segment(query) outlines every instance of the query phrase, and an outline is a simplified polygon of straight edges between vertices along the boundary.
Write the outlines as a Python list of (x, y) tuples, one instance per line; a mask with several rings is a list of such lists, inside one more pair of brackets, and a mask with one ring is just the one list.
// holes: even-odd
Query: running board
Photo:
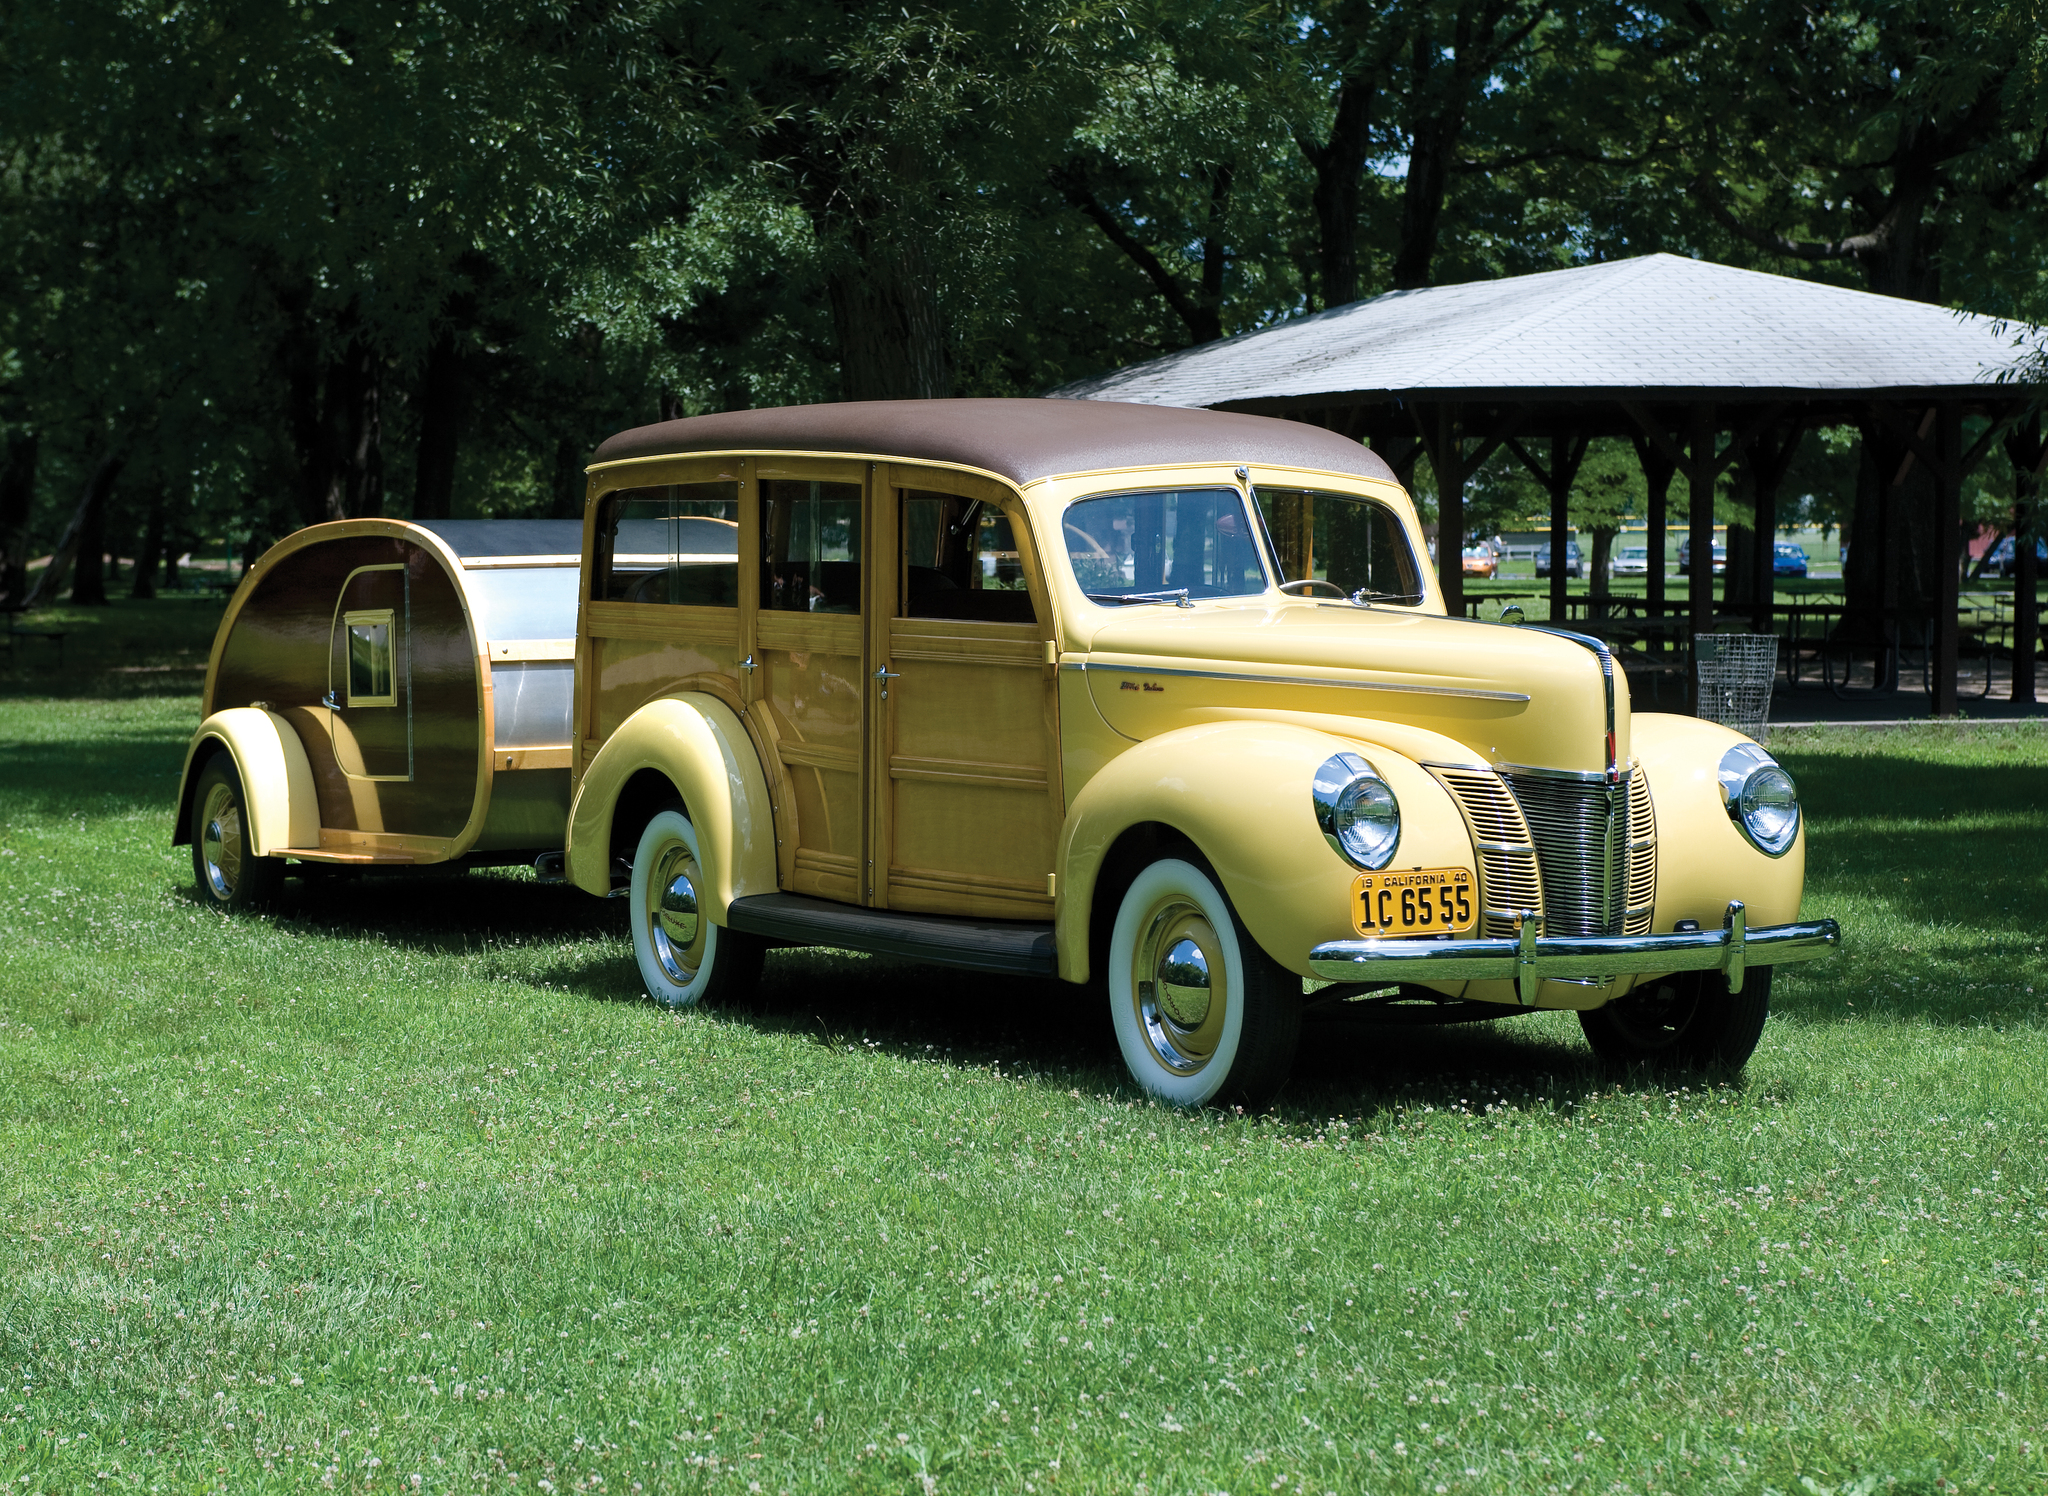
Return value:
[(862, 908), (805, 896), (778, 893), (743, 897), (730, 904), (726, 923), (733, 929), (801, 945), (820, 945), (907, 958), (972, 970), (1041, 977), (1058, 974), (1053, 926), (1049, 923), (995, 921)]

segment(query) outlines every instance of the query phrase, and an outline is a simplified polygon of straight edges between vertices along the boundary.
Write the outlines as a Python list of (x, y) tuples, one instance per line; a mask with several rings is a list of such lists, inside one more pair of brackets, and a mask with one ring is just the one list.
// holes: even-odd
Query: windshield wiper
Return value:
[(1101, 593), (1089, 592), (1085, 594), (1092, 601), (1119, 605), (1139, 603), (1152, 603), (1173, 602), (1177, 607), (1192, 608), (1187, 588), (1162, 591), (1122, 593)]

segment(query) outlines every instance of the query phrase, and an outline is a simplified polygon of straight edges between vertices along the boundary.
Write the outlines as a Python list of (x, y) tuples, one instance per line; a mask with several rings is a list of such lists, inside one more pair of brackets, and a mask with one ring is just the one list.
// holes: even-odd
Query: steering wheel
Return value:
[(1349, 595), (1342, 587), (1323, 579), (1309, 578), (1283, 583), (1278, 589), (1284, 593), (1292, 593), (1294, 589), (1320, 587), (1328, 589), (1331, 594), (1337, 597), (1348, 599)]

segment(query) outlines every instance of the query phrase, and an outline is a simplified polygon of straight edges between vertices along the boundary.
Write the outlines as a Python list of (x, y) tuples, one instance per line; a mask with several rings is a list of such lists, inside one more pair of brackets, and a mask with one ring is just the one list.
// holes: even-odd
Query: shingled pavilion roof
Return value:
[(1985, 316), (1666, 254), (1509, 278), (1389, 293), (1260, 331), (1191, 348), (1063, 386), (1053, 396), (1282, 413), (1295, 408), (1444, 398), (1580, 403), (1597, 394), (1645, 400), (1848, 397), (1862, 407), (1874, 397), (1909, 399), (1940, 391), (1992, 395), (2019, 373), (2029, 330)]
[[(1875, 613), (1883, 627), (1899, 627), (1907, 508), (1927, 502), (1956, 565), (1939, 566), (1932, 611), (1940, 642), (1932, 705), (1938, 714), (1954, 711), (1961, 478), (2013, 424), (2040, 408), (2043, 330), (1991, 317), (1665, 254), (1657, 255), (1496, 280), (1388, 293), (1266, 329), (1187, 349), (1053, 389), (1051, 397), (1211, 408), (1292, 417), (1371, 444), (1405, 480), (1425, 452), (1435, 475), (1441, 533), (1437, 575), (1451, 607), (1462, 607), (1463, 486), (1486, 459), (1505, 445), (1549, 492), (1553, 554), (1565, 551), (1567, 500), (1589, 438), (1622, 435), (1636, 440), (1648, 482), (1650, 554), (1664, 555), (1668, 487), (1675, 473), (1688, 483), (1692, 554), (1710, 550), (1714, 481), (1745, 454), (1757, 505), (1748, 573), (1768, 579), (1777, 489), (1804, 429), (1856, 423), (1877, 446), (1879, 523), (1856, 544), (1878, 546), (1884, 593)], [(1683, 586), (1691, 634), (1713, 627), (1712, 571), (1700, 566)], [(1746, 604), (1760, 630), (1772, 623), (1771, 587), (1759, 583)], [(1566, 616), (1566, 577), (1560, 565), (1549, 580), (1553, 618)], [(1665, 609), (1665, 577), (1652, 567), (1647, 606)], [(1984, 421), (1966, 449), (1964, 421)], [(2023, 667), (2032, 683), (2031, 643)]]

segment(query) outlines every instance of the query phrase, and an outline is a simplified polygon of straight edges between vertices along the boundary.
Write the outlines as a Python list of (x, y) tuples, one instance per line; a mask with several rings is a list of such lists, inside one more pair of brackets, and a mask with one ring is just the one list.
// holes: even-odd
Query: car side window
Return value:
[(738, 484), (715, 482), (619, 490), (602, 498), (597, 524), (592, 582), (592, 600), (679, 605), (736, 607), (738, 602)]
[(1364, 593), (1365, 599), (1413, 605), (1423, 601), (1423, 582), (1407, 536), (1394, 512), (1385, 505), (1353, 495), (1323, 491), (1261, 487), (1256, 490), (1257, 503), (1268, 530), (1284, 582), (1325, 580), (1348, 594)]
[(761, 484), (763, 526), (761, 604), (763, 610), (858, 614), (861, 604), (862, 489), (859, 484), (795, 480), (764, 480)]
[(1024, 623), (1037, 622), (1011, 518), (996, 504), (949, 494), (911, 489), (903, 494), (901, 600), (900, 617)]

